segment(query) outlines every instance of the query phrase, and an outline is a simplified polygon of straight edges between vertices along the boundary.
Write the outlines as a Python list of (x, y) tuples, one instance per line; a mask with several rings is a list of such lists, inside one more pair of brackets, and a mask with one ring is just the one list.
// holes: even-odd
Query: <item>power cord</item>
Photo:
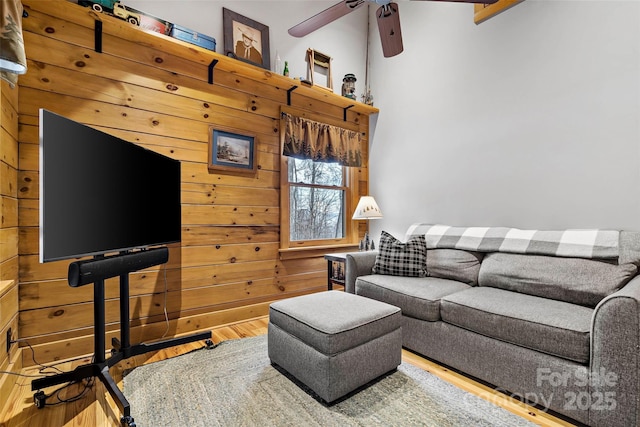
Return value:
[[(68, 397), (61, 397), (61, 393), (66, 389), (77, 383), (76, 381), (72, 381), (60, 387), (49, 394), (45, 394), (43, 391), (39, 391), (34, 394), (34, 403), (40, 410), (46, 406), (53, 406), (65, 403), (70, 403), (79, 400), (86, 395), (88, 391), (92, 388), (95, 382), (95, 377), (89, 377), (81, 381), (84, 383), (84, 388), (74, 396)], [(57, 401), (52, 403), (47, 403), (47, 399), (52, 397), (56, 397)]]
[[(70, 397), (62, 397), (61, 393), (66, 389), (77, 383), (76, 381), (72, 381), (60, 387), (49, 394), (45, 394), (44, 391), (39, 391), (34, 394), (34, 404), (40, 409), (49, 406), (57, 405), (63, 403), (70, 403), (81, 399), (93, 386), (95, 382), (95, 377), (89, 377), (82, 380), (84, 387), (78, 394)], [(28, 346), (31, 351), (34, 364), (39, 367), (38, 374), (25, 374), (6, 371), (0, 371), (0, 373), (30, 378), (40, 378), (60, 374), (65, 372), (55, 366), (64, 363), (84, 358), (83, 357), (61, 361), (48, 365), (40, 364), (35, 358), (35, 351), (31, 344), (26, 339), (18, 339), (16, 340), (11, 340), (9, 344), (24, 342)], [(53, 403), (47, 403), (47, 399), (54, 397), (58, 400)], [(45, 372), (49, 369), (53, 369), (53, 372)]]
[[(29, 342), (23, 339), (18, 339), (16, 340), (10, 340), (9, 343), (10, 345), (16, 343), (23, 342), (30, 348), (32, 355), (32, 359), (35, 365), (40, 368), (37, 374), (24, 374), (7, 371), (0, 371), (0, 373), (5, 374), (23, 377), (32, 378), (40, 378), (48, 376), (55, 375), (62, 372), (61, 370), (55, 367), (55, 364), (48, 366), (40, 363), (36, 361), (35, 356), (35, 352), (33, 348), (29, 343)], [(58, 372), (44, 372), (44, 370), (52, 368)], [(60, 363), (65, 363), (63, 362), (57, 362)]]
[(6, 371), (0, 370), (0, 374), (4, 374), (11, 375), (28, 378), (42, 378), (47, 376), (48, 375), (34, 374), (25, 374), (8, 371)]
[(161, 338), (163, 338), (168, 334), (170, 327), (167, 310), (167, 306), (168, 286), (167, 275), (166, 264), (164, 264), (162, 269), (164, 274), (164, 297), (163, 310), (165, 318), (166, 328), (165, 333), (163, 334)]
[[(56, 365), (70, 361), (68, 360), (49, 365), (45, 365), (38, 362), (35, 358), (35, 351), (28, 341), (24, 339), (17, 339), (9, 341), (9, 345), (16, 343), (24, 342), (28, 346), (30, 350), (32, 355), (32, 359), (35, 365), (39, 367), (39, 375), (32, 375), (18, 374), (5, 371), (0, 371), (0, 372), (23, 376), (36, 377), (36, 376), (41, 377), (55, 375), (59, 373), (63, 373), (63, 371), (57, 368)], [(48, 369), (53, 369), (55, 372), (44, 372)]]

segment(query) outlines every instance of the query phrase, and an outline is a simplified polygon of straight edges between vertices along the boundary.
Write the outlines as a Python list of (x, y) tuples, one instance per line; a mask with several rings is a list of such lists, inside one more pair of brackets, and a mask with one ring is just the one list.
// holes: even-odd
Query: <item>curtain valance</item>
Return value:
[(282, 112), (284, 131), (284, 140), (283, 155), (291, 157), (306, 159), (312, 159), (313, 161), (336, 162), (344, 166), (351, 166), (358, 167), (362, 165), (362, 156), (360, 144), (362, 135), (358, 132), (294, 116), (288, 113)]

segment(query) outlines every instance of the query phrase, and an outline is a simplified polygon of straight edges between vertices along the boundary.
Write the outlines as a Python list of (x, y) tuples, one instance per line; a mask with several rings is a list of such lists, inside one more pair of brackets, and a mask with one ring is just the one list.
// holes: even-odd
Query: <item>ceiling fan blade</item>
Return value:
[[(477, 3), (492, 4), (497, 2), (500, 0), (427, 0), (430, 1), (445, 1), (452, 2), (471, 3)], [(424, 1), (428, 1), (426, 0), (421, 0)]]
[(382, 44), (382, 48), (384, 57), (391, 57), (403, 52), (403, 47), (398, 7), (396, 3), (392, 2), (382, 6), (376, 12), (377, 18), (377, 22)]
[(289, 34), (295, 37), (302, 37), (307, 35), (325, 25), (355, 10), (365, 4), (367, 0), (344, 0), (335, 5), (292, 27), (288, 31)]

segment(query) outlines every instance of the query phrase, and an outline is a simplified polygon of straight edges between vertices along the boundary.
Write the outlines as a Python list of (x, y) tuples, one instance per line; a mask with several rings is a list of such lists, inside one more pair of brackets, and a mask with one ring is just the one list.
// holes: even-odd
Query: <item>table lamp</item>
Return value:
[[(375, 200), (372, 196), (362, 196), (359, 201), (352, 218), (354, 220), (362, 220), (379, 219), (383, 216), (381, 211)], [(368, 235), (368, 221), (367, 224), (367, 230), (364, 237), (361, 241), (359, 246), (360, 250), (371, 250), (375, 249), (375, 245)]]

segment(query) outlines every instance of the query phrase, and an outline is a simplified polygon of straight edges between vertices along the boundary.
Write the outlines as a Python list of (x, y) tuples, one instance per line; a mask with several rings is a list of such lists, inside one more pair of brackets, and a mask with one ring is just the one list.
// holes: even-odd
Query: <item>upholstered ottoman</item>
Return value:
[(295, 297), (270, 304), (270, 316), (268, 328), (268, 354), (272, 363), (279, 366), (312, 390), (327, 403), (333, 402), (382, 375), (397, 368), (401, 361), (402, 338), (400, 309), (389, 304), (341, 291), (330, 291)]

